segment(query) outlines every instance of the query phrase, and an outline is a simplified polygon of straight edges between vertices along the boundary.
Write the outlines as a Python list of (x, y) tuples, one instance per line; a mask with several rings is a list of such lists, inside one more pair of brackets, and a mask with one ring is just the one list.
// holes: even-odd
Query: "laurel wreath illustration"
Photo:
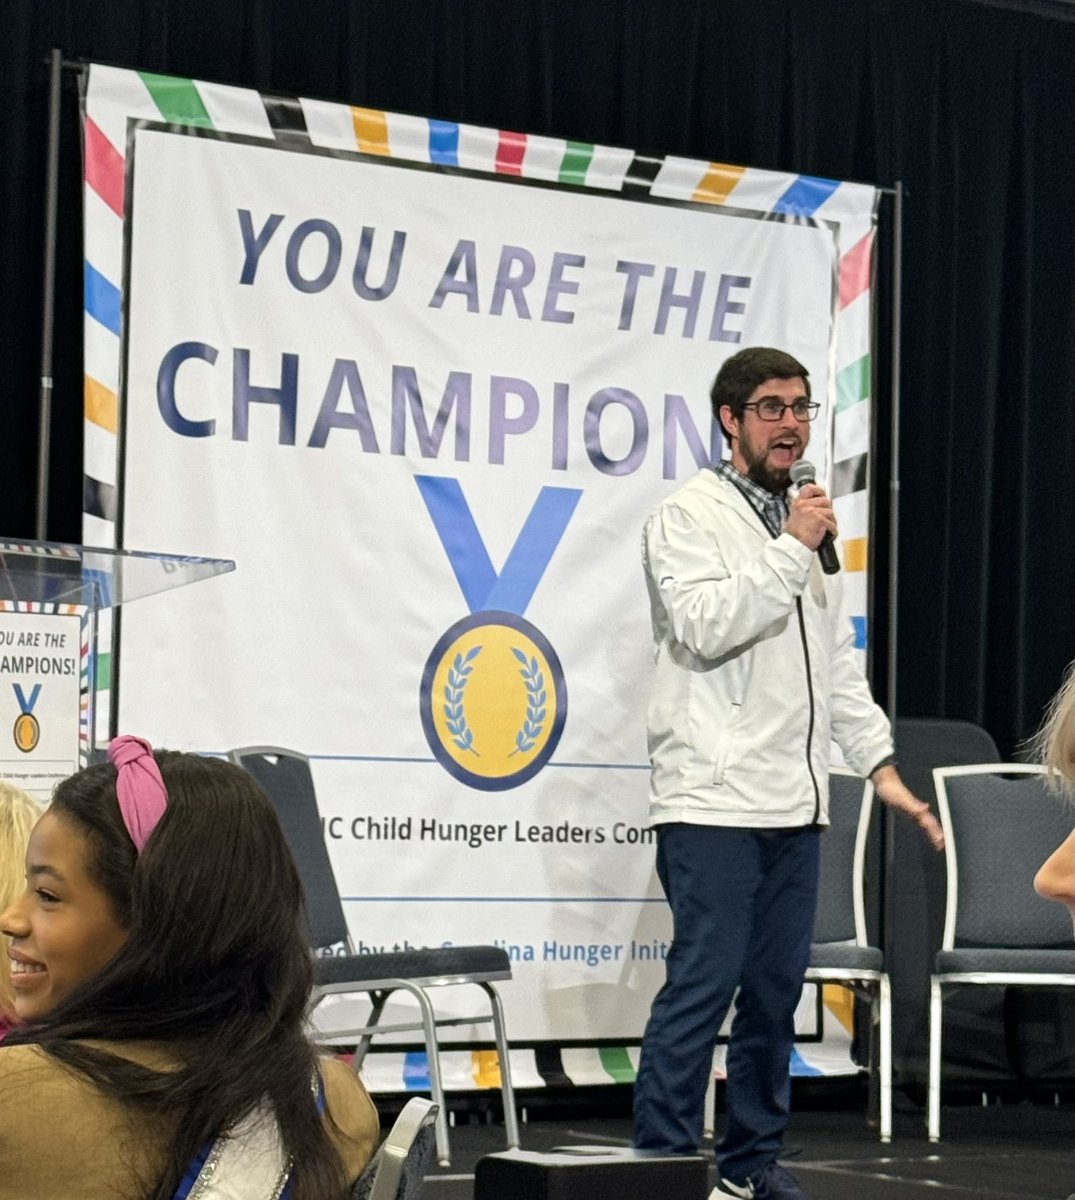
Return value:
[[(461, 750), (481, 757), (474, 744), (474, 734), (466, 718), (464, 703), (466, 689), (473, 671), (473, 663), (483, 650), (481, 644), (471, 648), (465, 655), (461, 651), (456, 654), (449, 669), (444, 694), (445, 723), (454, 745)], [(547, 698), (543, 673), (536, 658), (527, 656), (522, 650), (512, 646), (512, 653), (522, 665), (520, 672), (527, 690), (527, 707), (523, 725), (516, 735), (515, 748), (510, 755), (531, 750), (542, 733), (547, 714)]]
[(444, 689), (445, 700), (444, 709), (447, 728), (456, 747), (463, 751), (468, 751), (480, 757), (479, 753), (473, 745), (474, 735), (466, 719), (464, 708), (464, 693), (473, 669), (472, 664), (484, 648), (480, 645), (475, 645), (464, 656), (461, 652), (456, 654), (448, 673), (447, 683)]
[(528, 658), (522, 650), (512, 647), (513, 654), (523, 665), (520, 672), (525, 682), (528, 699), (526, 716), (522, 728), (516, 735), (516, 749), (512, 754), (529, 751), (535, 744), (537, 738), (541, 735), (546, 715), (546, 695), (543, 675), (535, 657)]

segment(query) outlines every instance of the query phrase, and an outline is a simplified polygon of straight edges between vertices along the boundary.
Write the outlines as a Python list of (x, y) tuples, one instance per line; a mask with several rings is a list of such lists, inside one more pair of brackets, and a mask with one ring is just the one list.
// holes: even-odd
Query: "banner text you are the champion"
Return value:
[[(308, 448), (323, 448), (334, 431), (352, 432), (364, 453), (406, 455), (408, 416), (421, 455), (439, 458), (449, 424), (455, 423), (449, 458), (470, 461), (474, 408), (484, 404), (486, 462), (503, 465), (509, 438), (536, 433), (547, 441), (550, 469), (567, 470), (573, 401), (571, 384), (557, 379), (543, 386), (518, 376), (493, 375), (479, 381), (467, 370), (449, 370), (439, 395), (423, 396), (416, 365), (392, 363), (388, 402), (373, 406), (388, 415), (377, 429), (359, 362), (352, 358), (336, 358), (329, 364), (303, 365), (298, 354), (282, 352), (277, 364), (263, 364), (256, 383), (250, 349), (235, 346), (231, 353), (231, 436), (239, 442), (249, 440), (251, 405), (274, 405), (278, 410), (276, 437), (281, 445), (295, 445), (300, 435), (299, 387), (308, 372), (315, 377), (314, 400), (303, 441)], [(256, 287), (259, 271), (276, 271), (299, 296), (331, 291), (342, 303), (391, 301), (406, 263), (407, 232), (392, 230), (386, 261), (373, 273), (379, 232), (367, 225), (357, 233), (353, 255), (345, 260), (346, 234), (329, 220), (313, 217), (300, 221), (289, 233), (279, 212), (257, 222), (248, 209), (236, 212), (242, 247), (241, 286)], [(586, 283), (586, 255), (555, 250), (546, 265), (524, 245), (494, 246), (480, 270), (478, 243), (463, 238), (451, 250), (446, 264), (430, 290), (429, 309), (455, 308), (469, 314), (564, 325), (574, 324), (579, 313), (571, 303)], [(611, 291), (618, 294), (617, 332), (631, 332), (637, 323), (655, 336), (738, 343), (752, 277), (722, 273), (713, 282), (704, 269), (693, 269), (683, 283), (677, 266), (617, 259)], [(611, 384), (590, 394), (581, 403), (581, 440), (588, 460), (596, 469), (610, 475), (632, 474), (644, 463), (651, 440), (650, 406), (628, 388)], [(177, 380), (182, 365), (195, 360), (217, 367), (221, 348), (198, 340), (174, 345), (163, 357), (156, 384), (161, 415), (173, 432), (190, 438), (216, 435), (217, 418), (192, 419), (184, 415)], [(708, 462), (717, 450), (719, 433), (713, 425), (706, 446), (683, 394), (665, 392), (657, 416), (663, 478), (676, 478), (676, 435), (681, 433), (696, 463)], [(629, 446), (615, 459), (606, 452), (602, 429), (609, 424)], [(275, 367), (277, 383), (263, 382)], [(326, 382), (316, 397), (318, 376)], [(610, 288), (606, 279), (591, 285)]]

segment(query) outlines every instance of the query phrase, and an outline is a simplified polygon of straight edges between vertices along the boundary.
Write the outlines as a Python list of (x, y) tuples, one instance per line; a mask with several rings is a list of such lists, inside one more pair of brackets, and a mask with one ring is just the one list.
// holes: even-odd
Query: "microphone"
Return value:
[[(827, 531), (816, 550), (823, 572), (830, 575), (838, 573), (841, 568), (834, 544), (832, 531)], [(791, 482), (798, 487), (816, 482), (816, 470), (813, 464), (801, 459), (791, 466), (789, 473)]]

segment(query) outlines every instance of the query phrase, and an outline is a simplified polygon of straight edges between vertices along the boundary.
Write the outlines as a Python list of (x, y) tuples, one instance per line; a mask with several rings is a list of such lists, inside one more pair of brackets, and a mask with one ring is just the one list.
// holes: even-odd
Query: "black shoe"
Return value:
[(761, 1171), (741, 1184), (734, 1183), (729, 1180), (722, 1180), (710, 1195), (710, 1200), (716, 1200), (720, 1197), (736, 1197), (740, 1200), (809, 1200), (808, 1195), (788, 1171), (774, 1161), (766, 1165)]

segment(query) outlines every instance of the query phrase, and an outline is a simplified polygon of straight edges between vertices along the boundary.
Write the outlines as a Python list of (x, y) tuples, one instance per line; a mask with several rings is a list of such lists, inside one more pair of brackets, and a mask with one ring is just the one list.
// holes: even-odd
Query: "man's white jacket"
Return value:
[(644, 526), (643, 559), (650, 596), (657, 671), (648, 714), (652, 820), (759, 828), (827, 824), (830, 739), (838, 744), (849, 767), (865, 776), (893, 752), (889, 722), (872, 697), (854, 655), (854, 628), (842, 609), (840, 575), (825, 576), (813, 551), (786, 532), (774, 539), (739, 488), (705, 468), (661, 504)]

